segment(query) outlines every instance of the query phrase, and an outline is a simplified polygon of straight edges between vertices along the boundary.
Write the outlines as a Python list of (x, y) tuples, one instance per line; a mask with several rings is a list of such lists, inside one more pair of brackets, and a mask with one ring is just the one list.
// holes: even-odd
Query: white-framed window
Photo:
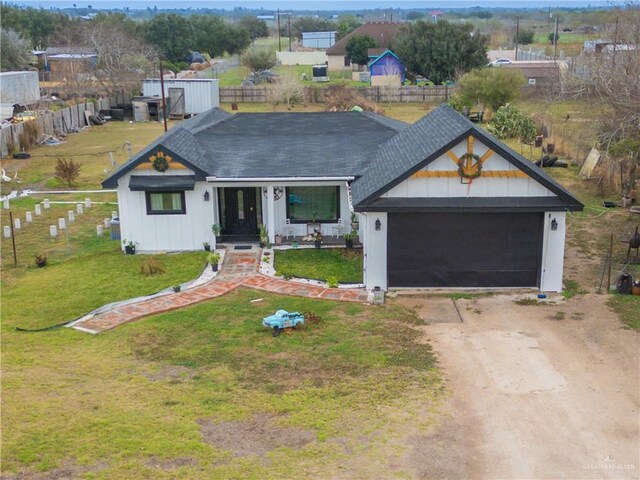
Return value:
[(144, 193), (146, 197), (147, 215), (154, 215), (181, 214), (186, 214), (185, 195), (185, 191), (175, 192), (150, 192), (148, 191)]

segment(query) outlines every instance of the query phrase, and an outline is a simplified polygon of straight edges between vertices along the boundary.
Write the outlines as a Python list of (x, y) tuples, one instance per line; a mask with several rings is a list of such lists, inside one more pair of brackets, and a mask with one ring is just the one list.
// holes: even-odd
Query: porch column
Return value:
[(270, 243), (275, 243), (275, 208), (274, 189), (273, 185), (267, 185), (267, 220), (268, 238)]

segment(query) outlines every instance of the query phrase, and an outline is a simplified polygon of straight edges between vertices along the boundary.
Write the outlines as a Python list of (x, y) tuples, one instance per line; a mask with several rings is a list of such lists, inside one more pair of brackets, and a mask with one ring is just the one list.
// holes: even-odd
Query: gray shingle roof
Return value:
[(380, 195), (438, 157), (470, 134), (477, 138), (510, 162), (556, 194), (568, 209), (582, 209), (582, 204), (539, 168), (448, 106), (442, 105), (412, 125), (368, 112), (260, 113), (241, 113), (232, 115), (217, 108), (182, 122), (150, 144), (129, 162), (120, 167), (101, 184), (106, 188), (116, 188), (118, 178), (134, 168), (159, 149), (163, 149), (195, 172), (197, 181), (209, 176), (223, 178), (352, 176), (357, 178), (352, 184), (353, 203), (357, 210), (370, 210), (372, 206), (385, 207), (377, 200)]
[(215, 109), (181, 123), (159, 138), (134, 157), (132, 161), (122, 166), (103, 182), (103, 187), (112, 188), (117, 184), (117, 179), (161, 146), (180, 158), (186, 165), (193, 168), (202, 175), (229, 178), (252, 177), (343, 176), (361, 176), (380, 144), (392, 137), (408, 124), (367, 112), (263, 113), (242, 113), (231, 115), (219, 109)]
[(450, 108), (443, 105), (434, 110), (409, 127), (400, 132), (380, 147), (375, 158), (371, 162), (364, 175), (352, 185), (353, 203), (358, 204), (385, 187), (424, 160), (432, 156), (453, 140), (459, 137), (469, 130), (470, 122)]
[(183, 121), (156, 139), (139, 152), (129, 161), (120, 166), (115, 170), (102, 183), (103, 188), (117, 188), (117, 180), (162, 146), (165, 149), (169, 149), (174, 155), (181, 156), (180, 160), (198, 172), (198, 179), (204, 179), (207, 173), (201, 151), (192, 132), (197, 132), (204, 125), (211, 126), (231, 116), (231, 115), (218, 107), (207, 112)]
[(379, 147), (377, 154), (361, 177), (352, 184), (353, 205), (363, 208), (394, 186), (441, 155), (470, 134), (479, 139), (510, 162), (556, 194), (563, 200), (569, 209), (582, 209), (582, 204), (565, 189), (542, 170), (447, 105), (441, 105), (409, 127), (403, 130)]

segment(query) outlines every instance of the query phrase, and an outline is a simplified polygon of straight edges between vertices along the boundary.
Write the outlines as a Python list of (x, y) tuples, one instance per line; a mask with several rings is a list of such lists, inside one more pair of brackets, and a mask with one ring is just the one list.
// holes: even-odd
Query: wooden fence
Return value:
[[(391, 102), (395, 103), (408, 102), (446, 102), (452, 94), (456, 92), (458, 87), (454, 86), (403, 86), (399, 87), (377, 86), (369, 87), (351, 87), (368, 100), (376, 102)], [(269, 101), (269, 86), (249, 86), (247, 87), (220, 87), (220, 103), (264, 103)], [(309, 103), (324, 103), (327, 89), (320, 86), (305, 86), (304, 91), (304, 100)]]
[[(30, 120), (37, 123), (42, 136), (63, 136), (70, 132), (88, 125), (85, 112), (94, 115), (100, 110), (106, 110), (116, 106), (122, 106), (131, 102), (131, 97), (126, 94), (118, 94), (112, 97), (102, 98), (92, 102), (81, 103), (55, 111), (46, 110), (39, 112), (38, 117), (34, 120)], [(15, 124), (4, 124), (0, 125), (0, 155), (4, 156), (8, 155), (8, 143), (13, 143), (18, 149), (20, 144), (20, 137), (24, 131), (24, 123), (17, 123)]]

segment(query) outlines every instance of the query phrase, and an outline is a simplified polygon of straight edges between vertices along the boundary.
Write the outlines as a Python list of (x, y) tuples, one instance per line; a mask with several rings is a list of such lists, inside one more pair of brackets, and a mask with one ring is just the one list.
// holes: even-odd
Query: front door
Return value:
[(258, 234), (256, 198), (256, 189), (251, 186), (246, 188), (225, 188), (226, 222), (226, 235), (254, 235)]

